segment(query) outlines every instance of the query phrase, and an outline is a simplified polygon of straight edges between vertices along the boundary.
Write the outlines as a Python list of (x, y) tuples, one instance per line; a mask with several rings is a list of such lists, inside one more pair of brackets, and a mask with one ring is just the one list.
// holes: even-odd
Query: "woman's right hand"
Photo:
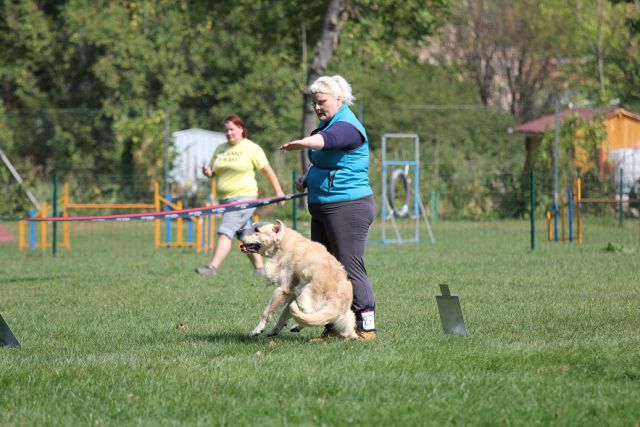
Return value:
[(305, 190), (306, 186), (307, 173), (304, 174), (296, 179), (296, 187), (298, 191), (302, 192)]
[(205, 176), (210, 177), (212, 177), (213, 173), (213, 171), (211, 167), (209, 166), (203, 166), (202, 168), (202, 172)]

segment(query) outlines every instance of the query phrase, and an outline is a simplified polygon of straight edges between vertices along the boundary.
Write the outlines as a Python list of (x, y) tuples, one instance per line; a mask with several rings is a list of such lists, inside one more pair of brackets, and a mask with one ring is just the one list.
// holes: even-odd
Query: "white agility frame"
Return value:
[[(429, 223), (419, 191), (420, 140), (417, 134), (386, 133), (382, 137), (382, 185), (381, 198), (382, 202), (381, 211), (382, 226), (381, 228), (382, 244), (401, 243), (413, 243), (420, 242), (420, 217), (422, 216), (428, 231), (431, 243), (435, 243), (435, 239)], [(406, 204), (399, 214), (388, 198), (388, 194), (389, 187), (387, 183), (389, 175), (393, 178), (391, 186), (395, 186), (395, 180), (401, 176), (406, 184), (408, 180), (408, 175), (410, 167), (413, 167), (413, 202), (412, 209), (406, 209)], [(414, 149), (414, 160), (387, 160), (388, 139), (408, 139), (413, 141)], [(400, 233), (395, 218), (397, 216), (405, 216), (412, 210), (410, 217), (414, 222), (414, 234), (412, 238), (403, 238)], [(395, 238), (387, 238), (387, 220), (390, 220), (395, 234)], [(397, 167), (393, 172), (389, 173), (389, 168)], [(408, 187), (405, 187), (405, 191), (409, 191)], [(404, 200), (408, 200), (407, 196)]]

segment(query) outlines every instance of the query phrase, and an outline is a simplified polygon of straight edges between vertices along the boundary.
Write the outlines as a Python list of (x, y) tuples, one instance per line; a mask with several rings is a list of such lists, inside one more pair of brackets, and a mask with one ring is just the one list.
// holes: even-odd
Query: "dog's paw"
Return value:
[(264, 328), (261, 328), (257, 327), (251, 332), (252, 336), (256, 336), (261, 334), (263, 332)]
[(290, 328), (290, 332), (297, 333), (301, 332), (302, 328), (302, 327), (296, 324), (295, 324)]
[(275, 285), (275, 283), (269, 279), (265, 277), (264, 280), (264, 286), (267, 287)]
[(279, 334), (280, 330), (276, 328), (272, 328), (272, 329), (268, 331), (266, 335), (270, 337), (275, 336)]

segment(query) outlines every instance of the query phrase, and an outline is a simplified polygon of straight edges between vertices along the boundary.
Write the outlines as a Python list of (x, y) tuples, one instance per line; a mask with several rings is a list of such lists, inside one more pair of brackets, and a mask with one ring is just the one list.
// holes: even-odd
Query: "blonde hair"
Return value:
[(309, 88), (310, 94), (321, 93), (330, 95), (336, 97), (341, 96), (343, 104), (351, 105), (355, 99), (352, 93), (351, 85), (340, 75), (336, 75), (334, 76), (323, 76), (314, 81)]

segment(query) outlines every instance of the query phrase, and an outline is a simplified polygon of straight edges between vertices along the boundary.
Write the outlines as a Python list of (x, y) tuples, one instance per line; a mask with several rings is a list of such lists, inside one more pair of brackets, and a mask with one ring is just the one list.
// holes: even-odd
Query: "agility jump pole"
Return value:
[(259, 198), (254, 200), (237, 202), (194, 208), (157, 212), (107, 215), (87, 216), (53, 217), (40, 217), (26, 218), (25, 220), (31, 222), (54, 221), (65, 222), (94, 222), (117, 221), (125, 222), (137, 220), (144, 221), (171, 218), (169, 219), (186, 218), (197, 218), (209, 214), (220, 214), (228, 212), (252, 208), (294, 199), (305, 196), (306, 192), (266, 198)]
[[(55, 202), (62, 205), (62, 215), (55, 220), (63, 223), (63, 239), (60, 246), (67, 249), (71, 248), (69, 222), (62, 218), (68, 218), (70, 209), (80, 210), (85, 209), (146, 209), (161, 212), (163, 203), (173, 209), (182, 211), (182, 205), (181, 201), (174, 203), (160, 196), (158, 183), (154, 182), (154, 203), (73, 203), (70, 199), (69, 183), (65, 182), (63, 186), (63, 193)], [(48, 231), (46, 221), (41, 222), (39, 239), (33, 218), (47, 218), (47, 222), (54, 221), (47, 216), (51, 206), (43, 201), (38, 212), (31, 210), (29, 220), (19, 221), (19, 247), (21, 251), (28, 247), (32, 250), (39, 247), (43, 250), (53, 246), (52, 242), (47, 242)], [(161, 242), (160, 234), (160, 220), (155, 221), (155, 247), (166, 246), (196, 246), (192, 242), (182, 242), (182, 218), (178, 218), (177, 242)], [(29, 228), (29, 244), (26, 240), (26, 222), (31, 222)], [(190, 230), (193, 222), (201, 224), (201, 219), (193, 218), (189, 224)], [(204, 239), (213, 248), (212, 238)], [(212, 191), (215, 195), (215, 181), (212, 181)], [(204, 219), (206, 221), (216, 221), (213, 217)], [(168, 219), (168, 227), (170, 227), (170, 219)], [(169, 241), (172, 234), (168, 233)]]
[[(171, 218), (166, 218), (166, 224), (165, 241), (163, 242), (161, 238), (161, 231), (160, 220), (154, 220), (154, 244), (155, 248), (163, 247), (188, 247), (195, 246), (197, 251), (199, 251), (197, 243), (193, 242), (193, 224), (195, 223), (199, 233), (201, 225), (197, 218), (190, 218), (188, 225), (188, 236), (187, 241), (183, 241), (183, 218), (176, 219), (177, 227), (176, 238), (174, 242), (172, 236), (172, 222)], [(169, 209), (181, 211), (183, 207), (181, 200), (174, 202), (168, 194), (164, 198), (160, 194), (158, 181), (154, 183), (154, 203), (152, 207), (156, 212), (162, 211), (163, 204)]]
[[(155, 248), (166, 247), (195, 247), (197, 253), (213, 250), (214, 244), (215, 216), (210, 214), (199, 217), (188, 218), (187, 240), (183, 241), (183, 218), (179, 216), (176, 220), (176, 239), (172, 242), (172, 218), (168, 217), (164, 220), (166, 221), (165, 241), (162, 241), (160, 219), (154, 220), (154, 242)], [(158, 182), (154, 183), (154, 207), (156, 212), (161, 212), (163, 204), (170, 209), (177, 211), (183, 210), (182, 202), (178, 200), (174, 204), (169, 195), (165, 197), (160, 196)], [(216, 181), (212, 180), (208, 207), (214, 206), (216, 190)], [(193, 226), (194, 222), (196, 226), (195, 235), (195, 242), (193, 236)]]
[[(37, 236), (38, 232), (35, 222), (31, 221), (34, 218), (46, 218), (51, 207), (47, 202), (44, 201), (39, 204), (39, 210), (31, 209), (29, 212), (29, 218), (25, 220), (19, 221), (19, 236), (18, 240), (19, 246), (19, 250), (22, 251), (28, 247), (32, 250), (39, 248), (43, 250), (53, 246), (53, 242), (48, 242), (47, 237), (48, 233), (46, 221), (40, 224), (40, 237)], [(71, 247), (68, 223), (63, 223), (63, 240), (59, 246), (69, 249)], [(63, 216), (67, 216), (68, 212), (66, 208), (68, 198), (66, 193), (58, 197), (56, 203), (62, 203), (63, 207)], [(28, 231), (29, 237), (29, 241), (27, 244), (26, 233), (27, 235), (26, 227), (28, 222), (30, 222)]]
[[(0, 149), (0, 157), (3, 161), (8, 169), (22, 189), (24, 183), (22, 178), (4, 152)], [(27, 189), (23, 189), (23, 190), (36, 209), (40, 210), (40, 205), (36, 199), (31, 192)]]
[[(57, 198), (56, 204), (62, 204), (62, 216), (57, 218), (65, 218), (69, 217), (69, 210), (74, 209), (78, 210), (85, 209), (154, 209), (155, 204), (125, 203), (72, 203), (70, 200), (70, 191), (69, 182), (63, 183), (63, 194)], [(40, 243), (35, 243), (37, 239), (35, 224), (32, 223), (29, 230), (30, 238), (29, 246), (32, 250), (39, 247), (43, 250), (54, 245), (51, 243), (47, 242), (47, 234), (46, 223), (42, 222), (40, 229)], [(60, 246), (67, 249), (71, 249), (70, 230), (69, 223), (63, 220), (58, 220), (63, 222), (63, 239)], [(39, 213), (37, 215), (32, 209), (30, 218), (25, 221), (32, 221), (34, 217), (47, 218), (48, 209), (52, 206), (43, 201), (40, 205)], [(27, 247), (25, 236), (25, 222), (20, 220), (19, 227), (19, 249), (22, 250)]]

